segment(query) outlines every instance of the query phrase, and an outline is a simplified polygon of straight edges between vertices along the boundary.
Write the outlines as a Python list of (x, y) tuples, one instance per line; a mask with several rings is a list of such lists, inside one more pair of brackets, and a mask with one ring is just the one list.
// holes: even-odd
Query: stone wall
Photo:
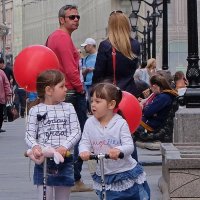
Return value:
[(200, 143), (200, 109), (196, 108), (189, 108), (191, 109), (186, 108), (182, 108), (178, 110), (175, 115), (174, 132), (174, 138), (173, 142), (176, 143)]
[(200, 199), (200, 144), (181, 144), (163, 143), (161, 144), (162, 160), (162, 177), (159, 181), (159, 186), (161, 189), (163, 196), (163, 200), (169, 200), (167, 199), (176, 200), (189, 200), (189, 199), (193, 200)]

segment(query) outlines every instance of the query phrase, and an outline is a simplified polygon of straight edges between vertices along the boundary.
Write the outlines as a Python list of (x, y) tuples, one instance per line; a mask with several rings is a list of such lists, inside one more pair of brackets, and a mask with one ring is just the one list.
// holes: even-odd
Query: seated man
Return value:
[(184, 73), (181, 71), (177, 71), (174, 76), (175, 89), (177, 90), (179, 96), (185, 95), (184, 94), (187, 88), (188, 82), (186, 78)]

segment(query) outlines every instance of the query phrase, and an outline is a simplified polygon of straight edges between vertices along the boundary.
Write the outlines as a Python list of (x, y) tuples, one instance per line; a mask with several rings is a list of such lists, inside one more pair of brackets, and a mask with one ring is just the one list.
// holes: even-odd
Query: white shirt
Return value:
[[(124, 153), (124, 158), (116, 160), (106, 159), (104, 161), (104, 174), (113, 174), (121, 172), (127, 171), (134, 168), (137, 163), (131, 156), (134, 149), (133, 141), (131, 135), (127, 122), (119, 115), (115, 114), (106, 127), (102, 127), (98, 120), (93, 116), (86, 121), (83, 133), (81, 140), (79, 144), (79, 153), (86, 151), (93, 152), (95, 154), (104, 153), (102, 154), (108, 153), (109, 148), (117, 148)], [(100, 177), (100, 167), (98, 164), (96, 172)]]
[[(47, 146), (51, 146), (55, 148), (60, 146), (64, 146), (69, 150), (73, 149), (74, 145), (78, 142), (81, 136), (81, 132), (79, 122), (73, 105), (69, 103), (62, 102), (55, 105), (48, 105), (41, 103), (35, 106), (30, 109), (27, 124), (25, 140), (30, 149), (36, 145)], [(46, 115), (45, 119), (38, 120), (38, 114), (40, 117)]]

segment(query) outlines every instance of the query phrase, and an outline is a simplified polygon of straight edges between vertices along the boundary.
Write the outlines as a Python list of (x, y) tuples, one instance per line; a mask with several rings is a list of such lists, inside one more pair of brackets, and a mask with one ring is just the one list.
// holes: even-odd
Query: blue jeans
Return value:
[[(64, 163), (56, 164), (52, 158), (48, 158), (47, 161), (47, 166), (46, 171), (47, 175), (46, 180), (46, 184), (49, 186), (66, 186), (70, 187), (74, 185), (73, 166), (73, 157), (71, 156), (65, 158)], [(42, 185), (44, 180), (43, 168), (43, 164), (39, 165), (35, 164), (34, 171), (33, 179), (35, 185)]]
[[(150, 200), (150, 189), (146, 180), (143, 184), (138, 184), (135, 182), (133, 186), (125, 190), (121, 191), (114, 191), (107, 189), (107, 190), (102, 187), (102, 190), (96, 190), (96, 192), (100, 200), (103, 200), (102, 195), (106, 194), (106, 199), (109, 200)], [(126, 171), (118, 173), (109, 174), (104, 176), (104, 180), (103, 182), (107, 185), (113, 184), (120, 185), (123, 181), (127, 181), (128, 179), (132, 180), (136, 180), (144, 171), (143, 167), (138, 163), (133, 169)], [(97, 175), (98, 174), (93, 174), (92, 177), (93, 181), (102, 184), (102, 177)]]
[(106, 195), (106, 199), (109, 200), (141, 200), (145, 199), (146, 200), (150, 200), (150, 191), (149, 186), (146, 180), (143, 184), (139, 184), (135, 183), (132, 187), (126, 190), (122, 191), (111, 191), (109, 190), (104, 193), (98, 190), (97, 189), (96, 193), (98, 196), (99, 200), (100, 200), (104, 199), (102, 198), (103, 196), (101, 195)]
[[(77, 114), (78, 118), (80, 124), (81, 132), (83, 132), (83, 130), (85, 123), (87, 119), (87, 107), (85, 95), (78, 93), (69, 91), (69, 92), (66, 96), (65, 102), (67, 102), (72, 103), (74, 107)], [(75, 181), (77, 181), (81, 179), (81, 173), (83, 161), (79, 160), (78, 157), (79, 153), (78, 149), (79, 141), (74, 147), (74, 175)]]

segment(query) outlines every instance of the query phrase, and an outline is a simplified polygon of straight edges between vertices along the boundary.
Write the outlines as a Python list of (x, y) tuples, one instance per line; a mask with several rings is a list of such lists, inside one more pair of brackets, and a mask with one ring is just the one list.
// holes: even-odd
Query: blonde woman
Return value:
[[(116, 80), (116, 85), (122, 90), (132, 93), (133, 95), (137, 95), (137, 91), (134, 80), (133, 76), (138, 65), (138, 56), (140, 53), (140, 46), (137, 40), (133, 39), (131, 36), (131, 28), (129, 20), (127, 16), (121, 11), (113, 11), (110, 15), (108, 22), (108, 32), (107, 39), (101, 42), (99, 46), (97, 56), (93, 78), (93, 84), (103, 81), (105, 79), (109, 79), (112, 83), (115, 74)], [(114, 47), (116, 54), (116, 69), (114, 74), (113, 72), (113, 68), (112, 53)]]
[(145, 68), (139, 69), (136, 71), (135, 77), (136, 75), (138, 79), (141, 80), (145, 81), (148, 84), (150, 84), (150, 79), (154, 74), (155, 76), (156, 70), (156, 59), (154, 58), (150, 58), (152, 59), (147, 60), (147, 66)]

